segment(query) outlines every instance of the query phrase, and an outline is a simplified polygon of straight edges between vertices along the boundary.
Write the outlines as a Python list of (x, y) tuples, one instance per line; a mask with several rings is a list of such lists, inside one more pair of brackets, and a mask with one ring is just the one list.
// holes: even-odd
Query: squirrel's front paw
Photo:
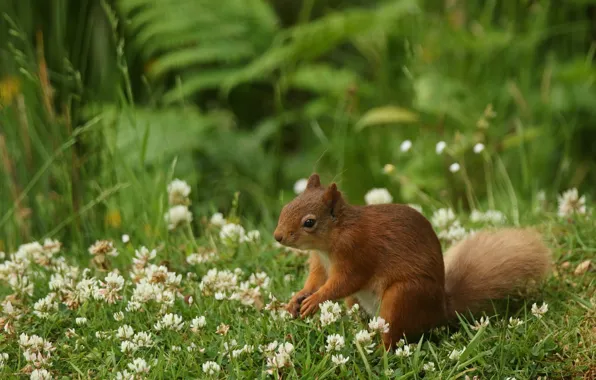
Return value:
[(317, 293), (314, 293), (306, 298), (302, 303), (300, 307), (300, 314), (302, 318), (304, 318), (310, 315), (315, 313), (318, 309), (321, 302), (324, 302), (322, 301)]
[(286, 311), (290, 313), (294, 318), (297, 318), (300, 314), (301, 305), (304, 300), (313, 293), (307, 292), (303, 292), (305, 293), (300, 293), (296, 294), (290, 301), (286, 307)]

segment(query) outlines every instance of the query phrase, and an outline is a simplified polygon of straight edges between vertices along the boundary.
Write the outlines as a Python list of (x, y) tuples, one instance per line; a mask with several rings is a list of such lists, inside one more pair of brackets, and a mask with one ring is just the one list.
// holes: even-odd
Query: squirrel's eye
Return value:
[(315, 224), (315, 220), (313, 219), (306, 219), (308, 220), (304, 221), (303, 226), (307, 228), (312, 228)]

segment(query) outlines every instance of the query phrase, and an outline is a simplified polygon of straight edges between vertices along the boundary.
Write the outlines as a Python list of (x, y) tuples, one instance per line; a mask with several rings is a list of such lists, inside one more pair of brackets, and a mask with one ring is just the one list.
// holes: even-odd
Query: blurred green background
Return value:
[[(353, 203), (363, 203), (364, 194), (373, 187), (387, 187), (397, 202), (506, 209), (533, 202), (541, 189), (552, 199), (560, 191), (573, 186), (590, 195), (596, 184), (596, 64), (596, 0), (537, 1), (389, 0), (4, 0), (0, 6), (0, 248), (9, 251), (22, 242), (50, 235), (86, 247), (92, 240), (127, 234), (141, 236), (148, 244), (159, 239), (164, 230), (165, 186), (175, 176), (191, 183), (195, 228), (214, 211), (229, 211), (236, 192), (240, 192), (239, 212), (248, 223), (272, 230), (280, 207), (293, 196), (293, 182), (317, 170), (325, 182), (336, 180)], [(441, 156), (434, 151), (437, 142), (446, 141), (447, 149)], [(399, 150), (404, 139), (413, 141), (409, 152)], [(472, 147), (479, 142), (487, 148), (477, 155)], [(456, 174), (448, 170), (455, 161), (462, 167)], [(382, 170), (387, 163), (396, 167), (389, 175)]]

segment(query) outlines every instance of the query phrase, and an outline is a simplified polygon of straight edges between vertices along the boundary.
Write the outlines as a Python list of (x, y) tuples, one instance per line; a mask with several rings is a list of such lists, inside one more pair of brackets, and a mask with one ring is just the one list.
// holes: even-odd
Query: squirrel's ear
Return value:
[(324, 195), (323, 198), (324, 203), (331, 209), (332, 215), (334, 210), (334, 209), (338, 202), (341, 198), (341, 194), (337, 189), (337, 185), (333, 182), (326, 190)]
[(307, 183), (307, 188), (317, 188), (321, 186), (320, 179), (319, 175), (315, 173), (310, 176)]

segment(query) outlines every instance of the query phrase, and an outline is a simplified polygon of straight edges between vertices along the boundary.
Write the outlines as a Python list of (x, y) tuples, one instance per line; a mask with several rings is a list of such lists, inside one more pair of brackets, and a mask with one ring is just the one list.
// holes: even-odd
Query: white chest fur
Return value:
[[(361, 307), (370, 315), (375, 315), (378, 311), (380, 304), (380, 298), (372, 291), (367, 289), (363, 289), (353, 295), (358, 301)], [(319, 257), (321, 263), (325, 269), (328, 274), (331, 265), (329, 257), (325, 252), (318, 251), (317, 253)]]

